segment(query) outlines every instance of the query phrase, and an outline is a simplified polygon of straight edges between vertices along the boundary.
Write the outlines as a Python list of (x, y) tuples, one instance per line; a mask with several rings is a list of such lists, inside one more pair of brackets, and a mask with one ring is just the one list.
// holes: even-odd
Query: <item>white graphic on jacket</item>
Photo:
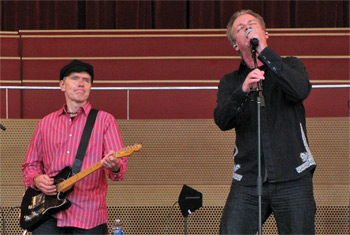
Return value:
[(300, 153), (300, 157), (304, 163), (296, 168), (296, 171), (299, 173), (303, 172), (305, 170), (311, 166), (316, 164), (309, 148), (304, 131), (303, 130), (302, 124), (300, 123), (301, 132), (302, 136), (302, 138), (306, 152), (304, 152)]
[[(244, 177), (243, 176), (235, 172), (242, 167), (240, 166), (242, 165), (234, 163), (233, 170), (233, 178), (238, 181), (242, 181), (240, 180)], [(235, 149), (233, 157), (233, 162), (235, 157), (238, 153), (238, 149), (236, 145), (235, 148)]]

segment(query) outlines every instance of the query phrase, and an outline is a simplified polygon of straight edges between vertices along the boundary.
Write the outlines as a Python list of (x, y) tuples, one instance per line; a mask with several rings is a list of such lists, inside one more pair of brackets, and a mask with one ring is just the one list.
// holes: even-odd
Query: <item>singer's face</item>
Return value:
[[(259, 41), (265, 38), (265, 32), (262, 27), (258, 19), (253, 16), (249, 14), (245, 14), (236, 18), (236, 19), (233, 24), (232, 29), (235, 39), (235, 44), (237, 45), (236, 50), (241, 50), (241, 51), (245, 49), (250, 50), (250, 38), (255, 38), (259, 39)], [(250, 28), (254, 30), (249, 33), (249, 39), (246, 35), (246, 31)]]
[(82, 105), (86, 103), (90, 93), (91, 87), (91, 77), (88, 73), (84, 71), (85, 72), (74, 72), (69, 75), (62, 80), (60, 82), (60, 86), (62, 91), (65, 92), (65, 95), (67, 103), (73, 103)]

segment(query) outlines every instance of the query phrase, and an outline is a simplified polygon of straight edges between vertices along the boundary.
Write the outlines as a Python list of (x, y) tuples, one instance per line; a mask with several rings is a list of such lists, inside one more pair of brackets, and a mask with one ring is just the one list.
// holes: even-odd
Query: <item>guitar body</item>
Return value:
[[(47, 195), (41, 192), (31, 188), (28, 188), (25, 193), (23, 197), (21, 205), (20, 226), (28, 231), (32, 231), (39, 226), (45, 222), (54, 214), (67, 209), (71, 206), (71, 202), (65, 198), (73, 189), (73, 188), (64, 193), (59, 193), (55, 195)], [(68, 178), (72, 175), (71, 167), (66, 167), (58, 174), (54, 177), (54, 181), (56, 185), (61, 182)]]

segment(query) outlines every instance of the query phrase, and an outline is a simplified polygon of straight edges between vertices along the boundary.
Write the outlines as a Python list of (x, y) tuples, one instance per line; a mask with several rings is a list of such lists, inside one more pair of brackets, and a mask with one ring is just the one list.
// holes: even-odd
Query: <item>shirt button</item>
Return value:
[(71, 152), (67, 151), (67, 155), (68, 154)]
[(69, 134), (70, 138), (72, 135), (73, 134)]

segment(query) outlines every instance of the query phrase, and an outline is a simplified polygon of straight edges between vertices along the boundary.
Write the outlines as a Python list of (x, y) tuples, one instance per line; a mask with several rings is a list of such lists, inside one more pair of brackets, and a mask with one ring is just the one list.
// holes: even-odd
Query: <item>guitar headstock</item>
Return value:
[(137, 143), (139, 144), (130, 145), (123, 148), (116, 152), (115, 154), (117, 158), (122, 157), (128, 156), (134, 153), (135, 152), (137, 152), (141, 150), (142, 146), (142, 144), (141, 143)]

